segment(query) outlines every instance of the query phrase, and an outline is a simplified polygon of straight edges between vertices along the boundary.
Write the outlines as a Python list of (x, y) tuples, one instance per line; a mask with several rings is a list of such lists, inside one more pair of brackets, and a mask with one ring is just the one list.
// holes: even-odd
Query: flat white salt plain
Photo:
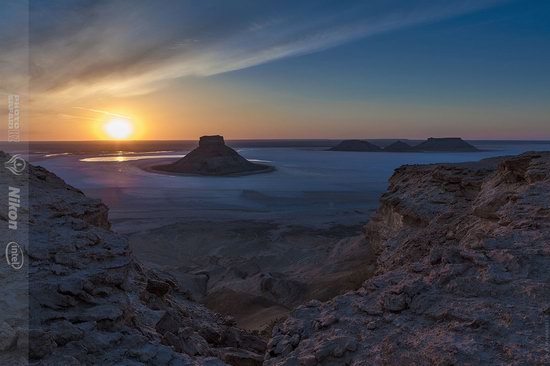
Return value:
[(488, 157), (516, 154), (526, 151), (549, 149), (547, 145), (513, 144), (497, 145), (478, 146), (495, 150), (472, 153), (406, 153), (330, 152), (321, 150), (292, 148), (251, 148), (238, 150), (244, 157), (277, 167), (277, 171), (271, 173), (232, 177), (174, 176), (146, 172), (135, 165), (139, 159), (161, 159), (182, 157), (186, 152), (165, 153), (156, 155), (133, 153), (117, 156), (63, 155), (39, 161), (41, 165), (57, 174), (68, 183), (82, 190), (89, 196), (102, 199), (110, 208), (110, 217), (116, 229), (121, 232), (132, 232), (165, 225), (182, 220), (248, 220), (271, 221), (285, 224), (322, 225), (344, 224), (349, 225), (365, 223), (372, 212), (377, 206), (379, 197), (386, 189), (388, 179), (396, 168), (404, 164), (417, 164), (476, 161)]

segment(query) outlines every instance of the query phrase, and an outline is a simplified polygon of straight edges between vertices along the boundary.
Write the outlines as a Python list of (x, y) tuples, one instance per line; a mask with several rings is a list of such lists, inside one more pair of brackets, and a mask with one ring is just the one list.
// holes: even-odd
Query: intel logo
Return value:
[(23, 251), (21, 247), (17, 242), (11, 242), (7, 244), (5, 252), (6, 256), (6, 261), (13, 269), (18, 270), (22, 268), (24, 261), (24, 255)]

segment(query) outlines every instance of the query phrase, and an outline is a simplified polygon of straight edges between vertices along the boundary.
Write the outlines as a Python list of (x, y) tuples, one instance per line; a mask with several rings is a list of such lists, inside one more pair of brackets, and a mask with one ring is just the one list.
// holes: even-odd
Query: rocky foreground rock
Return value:
[(275, 327), (272, 338), (269, 342), (265, 365), (549, 365), (550, 278), (550, 153), (527, 153), (520, 156), (482, 161), (478, 163), (407, 166), (397, 169), (381, 202), (381, 206), (366, 228), (367, 238), (378, 254), (378, 274), (365, 282), (359, 290), (345, 294), (325, 303), (313, 301), (296, 309), (286, 321)]
[[(25, 284), (19, 281), (20, 286), (12, 289), (14, 272), (5, 265), (0, 273), (3, 283), (2, 305), (5, 301), (5, 291), (19, 291), (19, 302), (12, 302), (4, 307), (0, 325), (0, 365), (27, 364), (17, 358), (28, 351), (31, 363), (39, 365), (261, 365), (266, 346), (264, 341), (254, 335), (236, 328), (231, 318), (223, 317), (188, 299), (186, 291), (177, 287), (172, 281), (144, 268), (132, 258), (126, 239), (111, 231), (107, 216), (108, 208), (97, 200), (89, 199), (80, 191), (64, 183), (61, 179), (43, 168), (30, 166), (29, 171), (29, 221), (28, 272), (28, 296), (25, 290)], [(28, 314), (24, 310), (28, 304), (30, 308), (30, 324), (26, 325), (18, 320)], [(5, 186), (10, 177), (2, 172), (0, 183)], [(0, 152), (0, 165), (9, 158), (6, 154)], [(8, 212), (3, 201), (1, 213)], [(7, 221), (7, 217), (1, 216), (0, 221)]]

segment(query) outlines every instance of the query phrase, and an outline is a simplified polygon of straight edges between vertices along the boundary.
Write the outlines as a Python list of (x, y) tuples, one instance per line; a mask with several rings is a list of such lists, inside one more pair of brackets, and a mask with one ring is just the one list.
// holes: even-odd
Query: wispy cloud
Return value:
[(56, 115), (58, 116), (57, 117), (64, 119), (75, 120), (94, 121), (98, 120), (96, 118), (78, 115), (74, 115), (65, 113), (60, 113)]
[(396, 0), (348, 1), (318, 0), (263, 2), (254, 0), (230, 1), (201, 0), (197, 1), (165, 0), (161, 3), (151, 0), (115, 1), (54, 0), (41, 2), (31, 2), (31, 72), (33, 89), (38, 97), (74, 100), (90, 96), (130, 95), (148, 93), (175, 79), (190, 76), (204, 77), (241, 69), (289, 57), (315, 52), (368, 36), (458, 15), (492, 5), (500, 0), (459, 0), (451, 1), (429, 0)]
[(79, 107), (71, 107), (74, 109), (82, 110), (96, 113), (109, 116), (117, 117), (121, 118), (130, 119), (130, 117), (120, 114), (114, 113), (107, 111), (89, 108)]

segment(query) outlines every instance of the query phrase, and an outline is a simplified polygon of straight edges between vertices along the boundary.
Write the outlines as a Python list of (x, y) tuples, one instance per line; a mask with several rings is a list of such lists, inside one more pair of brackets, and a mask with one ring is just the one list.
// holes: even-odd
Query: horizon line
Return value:
[[(418, 138), (400, 138), (394, 137), (372, 138), (366, 137), (340, 138), (336, 137), (324, 138), (244, 138), (223, 138), (227, 141), (330, 141), (353, 140), (407, 140), (411, 141), (424, 140), (430, 138), (460, 138), (466, 141), (509, 141), (520, 142), (524, 141), (531, 142), (546, 142), (550, 143), (550, 137), (533, 139), (527, 138), (465, 138), (458, 136), (448, 136), (440, 137), (428, 136), (430, 137)], [(107, 142), (116, 143), (139, 142), (157, 142), (198, 141), (199, 138), (185, 138), (181, 139), (128, 139), (124, 140), (106, 139), (99, 139), (91, 140), (87, 139), (65, 140), (25, 140), (16, 142), (5, 140), (0, 140), (0, 143), (11, 144), (15, 145), (29, 143), (43, 143), (66, 142)], [(205, 137), (210, 135), (201, 135)]]

